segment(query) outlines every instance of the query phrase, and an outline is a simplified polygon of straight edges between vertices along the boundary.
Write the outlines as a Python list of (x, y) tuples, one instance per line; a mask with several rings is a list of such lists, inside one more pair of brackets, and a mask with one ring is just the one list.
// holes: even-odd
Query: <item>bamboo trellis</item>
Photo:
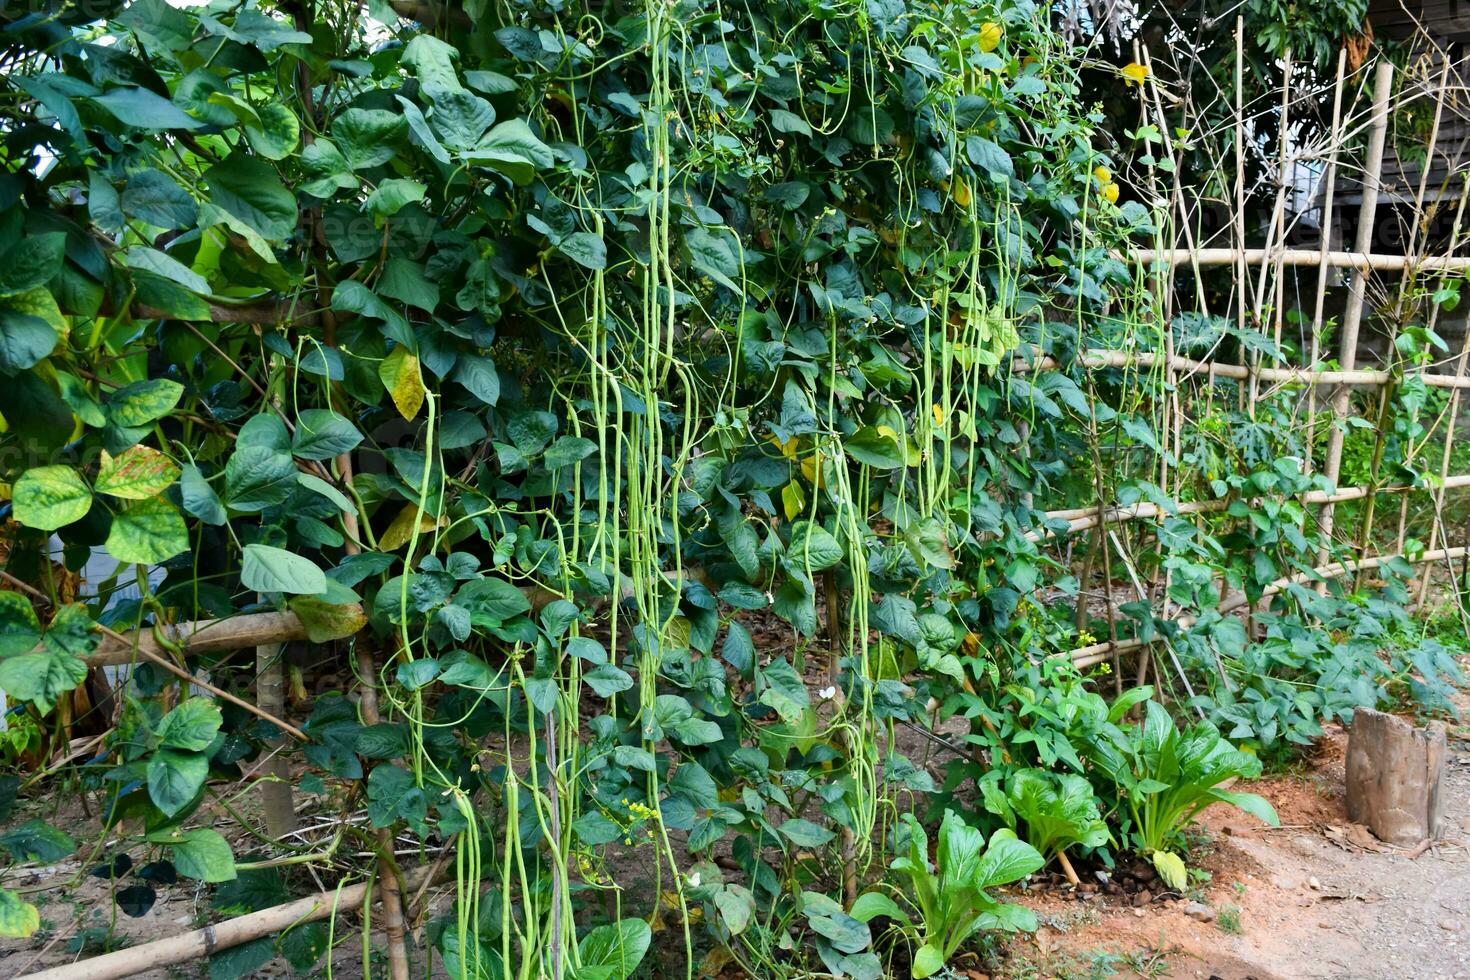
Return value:
[[(1434, 117), (1402, 255), (1373, 250), (1389, 125), (1395, 104), (1394, 67), (1385, 61), (1349, 76), (1344, 52), (1338, 59), (1329, 143), (1314, 153), (1301, 153), (1290, 144), (1287, 120), (1294, 101), (1292, 59), (1287, 52), (1278, 103), (1281, 139), (1277, 149), (1275, 199), (1263, 244), (1249, 241), (1245, 219), (1244, 150), (1252, 142), (1245, 107), (1237, 103), (1233, 139), (1235, 159), (1235, 217), (1227, 231), (1235, 239), (1225, 246), (1203, 240), (1192, 222), (1170, 137), (1162, 140), (1173, 177), (1173, 194), (1167, 199), (1158, 193), (1152, 168), (1145, 177), (1158, 226), (1174, 226), (1183, 243), (1115, 252), (1112, 258), (1160, 282), (1191, 271), (1199, 312), (1206, 312), (1205, 270), (1234, 270), (1233, 303), (1237, 330), (1260, 329), (1280, 351), (1288, 270), (1318, 269), (1306, 336), (1309, 357), (1305, 364), (1263, 364), (1262, 347), (1252, 346), (1248, 363), (1232, 363), (1211, 353), (1197, 359), (1174, 353), (1172, 328), (1161, 329), (1149, 350), (1086, 348), (1073, 355), (1086, 369), (1129, 369), (1160, 373), (1165, 393), (1157, 399), (1164, 444), (1159, 486), (1168, 497), (1179, 497), (1169, 482), (1168, 449), (1178, 447), (1185, 409), (1180, 388), (1193, 379), (1210, 384), (1222, 379), (1242, 382), (1240, 403), (1254, 415), (1262, 384), (1303, 388), (1307, 428), (1305, 472), (1320, 472), (1331, 486), (1339, 481), (1351, 388), (1375, 389), (1380, 410), (1368, 480), (1355, 486), (1310, 491), (1294, 498), (1303, 506), (1320, 508), (1316, 518), (1325, 542), (1332, 537), (1335, 505), (1364, 500), (1364, 517), (1347, 559), (1332, 561), (1325, 543), (1314, 567), (1272, 582), (1256, 600), (1222, 592), (1215, 612), (1251, 615), (1259, 601), (1309, 583), (1324, 591), (1329, 580), (1370, 571), (1397, 559), (1431, 567), (1421, 577), (1417, 600), (1423, 603), (1434, 566), (1465, 558), (1470, 549), (1445, 542), (1444, 503), (1448, 491), (1470, 486), (1470, 474), (1450, 475), (1460, 392), (1470, 386), (1470, 331), (1449, 370), (1393, 362), (1374, 368), (1357, 367), (1360, 330), (1376, 274), (1399, 274), (1398, 293), (1390, 305), (1401, 321), (1421, 304), (1416, 284), (1428, 276), (1441, 281), (1470, 272), (1470, 255), (1457, 255), (1470, 174), (1453, 166), (1446, 182), (1464, 185), (1447, 247), (1438, 255), (1428, 250), (1428, 175), (1437, 161), (1436, 144), (1446, 102), (1450, 64), (1444, 57), (1437, 84), (1398, 93), (1399, 103), (1426, 96), (1434, 100)], [(1148, 671), (1148, 641), (1117, 636), (1111, 552), (1117, 551), (1141, 600), (1168, 594), (1169, 575), (1145, 585), (1128, 559), (1114, 527), (1132, 522), (1223, 513), (1233, 499), (1146, 501), (1123, 505), (1107, 500), (1100, 486), (1094, 505), (1045, 512), (1045, 526), (1028, 531), (1026, 538), (1041, 545), (1094, 529), (1103, 560), (1085, 562), (1083, 587), (1101, 564), (1110, 638), (1058, 654), (1081, 669), (1137, 651), (1140, 683)], [(1410, 484), (1381, 479), (1389, 402), (1407, 381), (1449, 392), (1438, 473)], [(1292, 165), (1304, 156), (1325, 161), (1324, 218), (1317, 247), (1289, 247), (1285, 204)], [(1350, 251), (1331, 247), (1330, 221), (1339, 172), (1351, 168), (1343, 146), (1358, 134), (1366, 137), (1361, 159), (1357, 236)], [(1333, 269), (1350, 272), (1335, 366), (1323, 364), (1329, 322), (1325, 302)], [(1371, 556), (1373, 504), (1381, 494), (1402, 496), (1395, 547)], [(1421, 491), (1430, 497), (1433, 517), (1426, 551), (1406, 556), (1409, 497)], [(1172, 132), (1146, 50), (1151, 99), (1140, 94), (1141, 116), (1164, 134)], [(1035, 348), (1021, 351), (1008, 366), (1013, 373), (1036, 373), (1063, 366)], [(1329, 408), (1332, 424), (1322, 465), (1310, 457), (1318, 404)], [(1366, 80), (1372, 95), (1356, 118), (1344, 116), (1345, 90)], [(1172, 616), (1180, 630), (1192, 626), (1195, 615)], [(1389, 355), (1399, 331), (1397, 319), (1389, 327)], [(1161, 309), (1174, 309), (1174, 296), (1166, 292)], [(1431, 303), (1430, 328), (1436, 324), (1440, 307)], [(1180, 110), (1181, 123), (1192, 118), (1189, 105)], [(1408, 458), (1427, 448), (1428, 434)], [(1169, 619), (1167, 601), (1160, 618)]]

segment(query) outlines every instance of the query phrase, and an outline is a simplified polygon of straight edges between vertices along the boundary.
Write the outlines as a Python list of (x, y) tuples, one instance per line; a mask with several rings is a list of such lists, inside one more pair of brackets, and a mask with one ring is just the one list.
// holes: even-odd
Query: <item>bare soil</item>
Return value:
[[(1446, 831), (1444, 839), (1426, 849), (1390, 848), (1348, 821), (1342, 796), (1346, 732), (1333, 729), (1305, 773), (1262, 780), (1250, 787), (1274, 802), (1282, 827), (1271, 829), (1232, 809), (1217, 806), (1203, 815), (1204, 840), (1195, 847), (1196, 861), (1211, 877), (1187, 897), (1158, 899), (1133, 908), (1134, 897), (1048, 894), (1033, 901), (1043, 925), (1031, 940), (1014, 947), (1003, 975), (1014, 977), (1080, 977), (1122, 975), (1268, 980), (1470, 980), (1470, 729), (1453, 730), (1446, 782)], [(1185, 910), (1214, 916), (1213, 921), (1198, 921)], [(1190, 905), (1196, 901), (1209, 907), (1208, 914)]]

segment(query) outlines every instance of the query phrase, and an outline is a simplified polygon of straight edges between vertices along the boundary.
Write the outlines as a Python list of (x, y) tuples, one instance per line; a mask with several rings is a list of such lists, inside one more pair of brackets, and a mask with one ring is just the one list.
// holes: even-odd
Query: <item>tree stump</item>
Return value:
[(1438, 837), (1442, 831), (1442, 778), (1447, 745), (1446, 730), (1442, 722), (1433, 722), (1426, 728), (1418, 728), (1398, 717), (1371, 709), (1357, 708), (1351, 725), (1346, 766), (1346, 802), (1349, 820), (1366, 825), (1379, 839), (1392, 844), (1413, 844)]

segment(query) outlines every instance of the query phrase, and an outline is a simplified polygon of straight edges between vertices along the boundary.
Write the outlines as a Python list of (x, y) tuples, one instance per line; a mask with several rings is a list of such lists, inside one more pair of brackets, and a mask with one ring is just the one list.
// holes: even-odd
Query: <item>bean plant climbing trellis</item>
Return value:
[[(1242, 65), (1263, 55), (1239, 23), (1235, 64), (1161, 70), (1143, 43), (1081, 45), (1047, 4), (824, 0), (602, 4), (105, 0), (0, 11), (0, 374), (8, 507), (0, 605), (0, 685), (10, 706), (0, 800), (4, 960), (56, 977), (113, 976), (208, 956), (210, 976), (244, 976), (279, 954), (303, 974), (358, 957), (367, 976), (529, 977), (938, 975), (983, 937), (1035, 926), (1009, 887), (1046, 867), (1146, 858), (1173, 888), (1188, 880), (1180, 829), (1213, 801), (1275, 820), (1268, 803), (1225, 782), (1288, 756), (1364, 704), (1448, 712), (1455, 661), (1411, 610), (1461, 607), (1455, 490), (1470, 484), (1453, 445), (1467, 356), (1441, 339), (1463, 280), (1464, 171), (1414, 195), (1402, 255), (1374, 252), (1378, 174), (1389, 138), (1435, 162), (1449, 69), (1412, 46), (1354, 66), (1336, 44), (1267, 53), (1281, 84), (1248, 101)], [(141, 918), (171, 889), (193, 889), (210, 929), (122, 949), (125, 921), (78, 931), (71, 966), (37, 940), (49, 888), (102, 877), (118, 913)], [(1305, 160), (1328, 200), (1347, 173), (1361, 186), (1356, 248), (1298, 246), (1292, 175)], [(70, 860), (54, 885), (24, 885), (27, 871)], [(1385, 337), (1382, 365), (1356, 365), (1368, 337)], [(1201, 76), (1234, 98), (1200, 104)]]

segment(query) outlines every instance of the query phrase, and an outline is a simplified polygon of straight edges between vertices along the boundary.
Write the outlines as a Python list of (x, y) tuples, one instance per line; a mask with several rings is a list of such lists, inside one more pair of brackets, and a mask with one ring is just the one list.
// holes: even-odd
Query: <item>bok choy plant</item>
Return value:
[(1143, 721), (1135, 726), (1110, 726), (1092, 743), (1089, 754), (1094, 767), (1114, 782), (1123, 813), (1125, 834), (1141, 855), (1149, 857), (1162, 878), (1173, 889), (1182, 889), (1187, 882), (1184, 861), (1173, 848), (1181, 831), (1204, 809), (1217, 801), (1233, 805), (1276, 827), (1279, 821), (1272, 805), (1259, 795), (1221, 788), (1232, 779), (1257, 777), (1262, 769), (1259, 759), (1232, 746), (1209, 721), (1202, 721), (1182, 732), (1161, 704), (1148, 700)]
[(908, 834), (907, 851), (895, 859), (889, 868), (908, 877), (911, 891), (894, 888), (914, 911), (913, 916), (888, 895), (874, 890), (859, 896), (849, 914), (863, 923), (880, 916), (891, 918), (908, 937), (920, 942), (912, 961), (912, 977), (923, 978), (938, 972), (968, 939), (980, 930), (1033, 931), (1037, 925), (1034, 912), (1021, 906), (1004, 903), (989, 895), (986, 889), (1016, 881), (1038, 870), (1044, 863), (1041, 853), (1005, 828), (995, 832), (987, 843), (982, 832), (967, 825), (959, 815), (947, 809), (941, 824), (934, 866), (928, 860), (929, 842), (921, 823), (909, 812), (901, 817)]
[(1086, 778), (1073, 774), (1057, 774), (1034, 768), (1015, 770), (1004, 778), (1001, 772), (995, 771), (980, 783), (985, 809), (998, 817), (1013, 831), (1024, 834), (1026, 840), (1048, 862), (1059, 858), (1070, 880), (1076, 878), (1064, 853), (1068, 848), (1078, 845), (1091, 848), (1105, 845), (1110, 839), (1106, 824), (1097, 806), (1092, 787)]

